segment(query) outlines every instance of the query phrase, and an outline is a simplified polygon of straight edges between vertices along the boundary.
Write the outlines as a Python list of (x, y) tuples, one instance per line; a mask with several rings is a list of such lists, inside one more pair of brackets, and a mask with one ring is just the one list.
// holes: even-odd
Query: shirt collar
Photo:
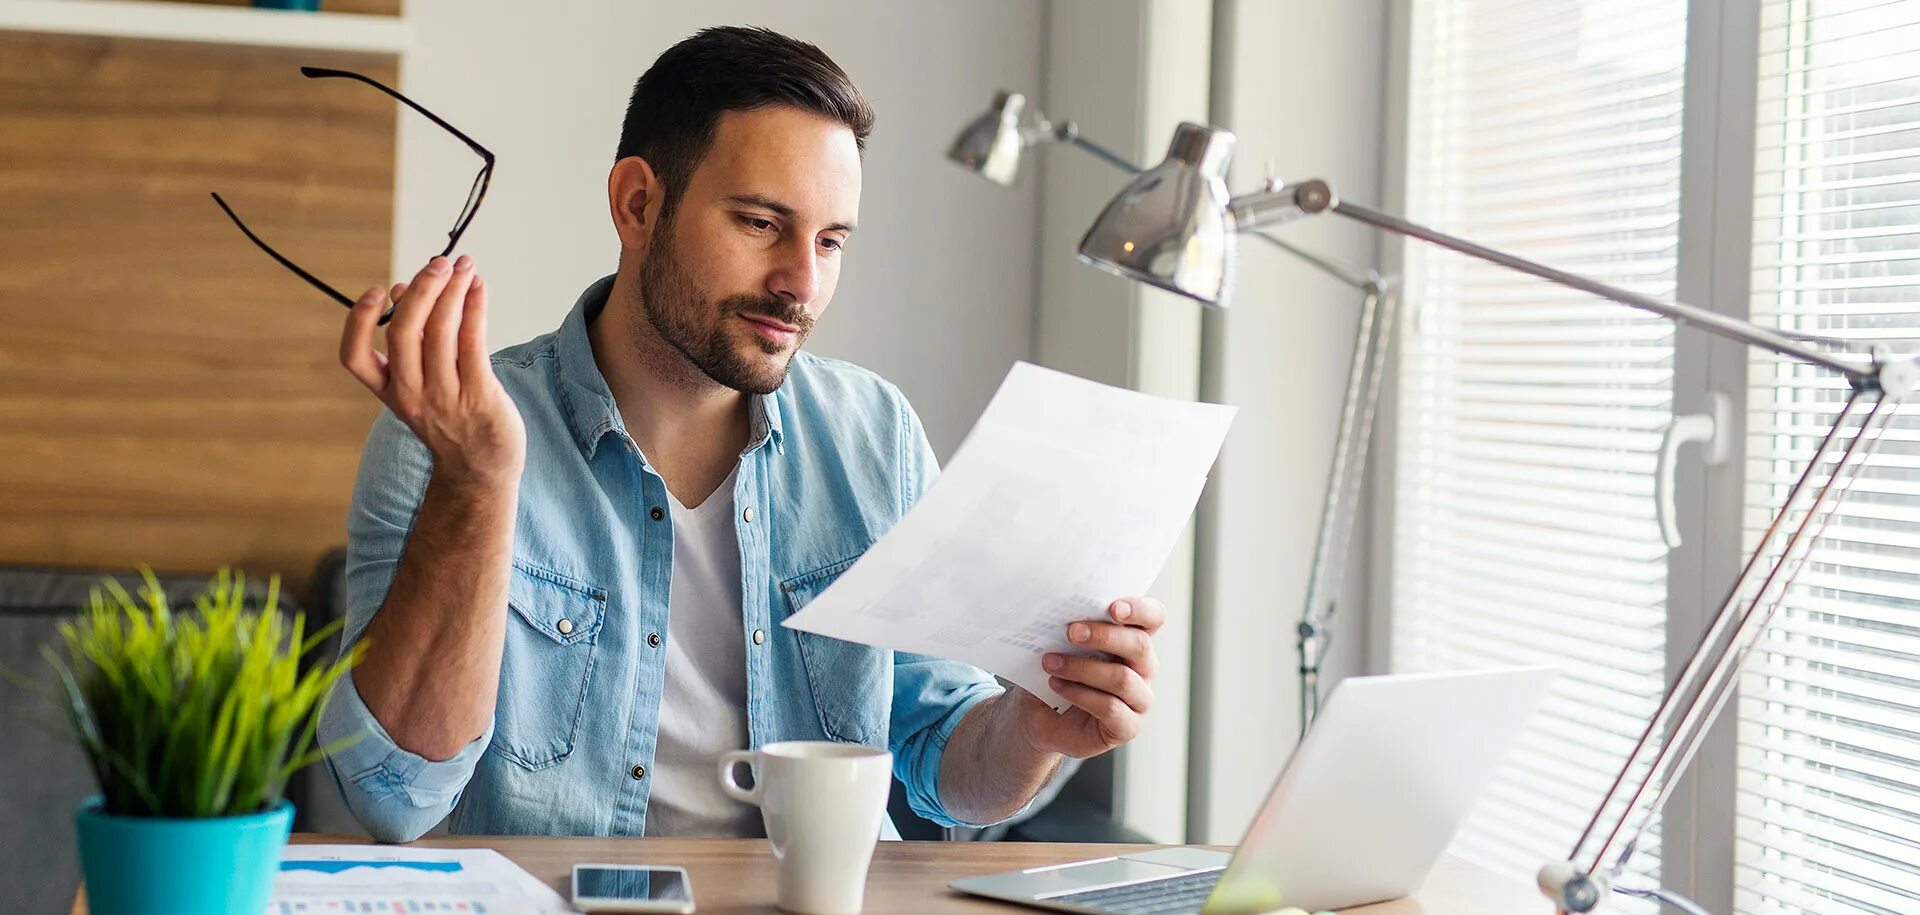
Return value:
[[(591, 461), (601, 439), (611, 432), (628, 437), (610, 389), (598, 367), (588, 335), (588, 326), (606, 305), (615, 278), (611, 274), (594, 282), (583, 291), (557, 331), (555, 345), (559, 391), (570, 430), (583, 454)], [(750, 453), (769, 441), (778, 452), (784, 453), (781, 411), (778, 399), (785, 385), (771, 394), (750, 396), (750, 441), (743, 454)]]

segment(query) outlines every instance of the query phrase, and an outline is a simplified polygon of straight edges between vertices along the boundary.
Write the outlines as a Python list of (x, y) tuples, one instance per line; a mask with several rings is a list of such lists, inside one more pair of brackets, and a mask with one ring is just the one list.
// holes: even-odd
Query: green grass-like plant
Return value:
[(92, 766), (109, 814), (158, 817), (216, 817), (258, 813), (278, 804), (290, 775), (338, 747), (314, 748), (319, 713), (333, 684), (361, 658), (360, 644), (335, 661), (300, 674), (300, 662), (338, 628), (338, 623), (306, 636), (303, 615), (288, 618), (276, 609), (280, 582), (272, 577), (264, 605), (258, 611), (246, 608), (245, 576), (222, 569), (189, 609), (175, 612), (150, 569), (142, 569), (144, 583), (136, 598), (111, 577), (92, 590), (88, 606), (60, 628), (65, 654), (48, 645), (42, 652), (57, 673), (60, 710)]

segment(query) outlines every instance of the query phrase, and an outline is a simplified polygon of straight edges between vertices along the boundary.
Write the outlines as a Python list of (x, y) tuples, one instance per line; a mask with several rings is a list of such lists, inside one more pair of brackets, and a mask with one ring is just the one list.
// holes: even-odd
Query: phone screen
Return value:
[(671, 867), (599, 867), (581, 866), (574, 870), (574, 894), (576, 898), (590, 898), (632, 901), (688, 902), (693, 899), (685, 870)]

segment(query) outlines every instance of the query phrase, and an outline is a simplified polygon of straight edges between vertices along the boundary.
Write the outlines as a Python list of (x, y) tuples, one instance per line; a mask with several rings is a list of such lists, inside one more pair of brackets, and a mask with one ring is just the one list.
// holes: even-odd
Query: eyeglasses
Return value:
[[(300, 73), (307, 78), (344, 78), (362, 82), (390, 96), (421, 114), (462, 141), (483, 159), (484, 163), (473, 182), (465, 203), (453, 227), (448, 234), (448, 242), (439, 256), (449, 256), (462, 235), (470, 224), (486, 193), (495, 161), (494, 154), (444, 120), (398, 92), (367, 76), (346, 70), (303, 66)], [(291, 261), (260, 238), (236, 214), (216, 191), (211, 197), (248, 239), (280, 264), (345, 307), (352, 308), (356, 300), (342, 293)], [(378, 320), (379, 325), (388, 324), (394, 309), (391, 304)]]

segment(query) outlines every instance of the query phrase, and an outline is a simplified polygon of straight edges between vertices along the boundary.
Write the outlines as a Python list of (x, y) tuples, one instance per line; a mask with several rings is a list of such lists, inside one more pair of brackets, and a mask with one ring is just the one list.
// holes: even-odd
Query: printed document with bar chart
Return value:
[(290, 845), (285, 848), (266, 915), (347, 915), (351, 913), (455, 913), (466, 915), (556, 915), (575, 911), (550, 887), (492, 849), (416, 848), (358, 845)]

